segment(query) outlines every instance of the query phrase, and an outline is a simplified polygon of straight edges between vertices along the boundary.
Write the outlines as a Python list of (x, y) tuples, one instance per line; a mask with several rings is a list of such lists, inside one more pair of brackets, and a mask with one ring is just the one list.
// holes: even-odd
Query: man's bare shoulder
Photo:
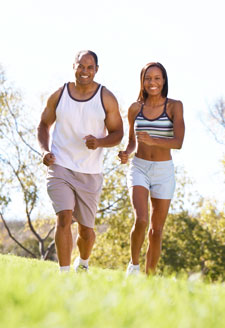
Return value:
[(104, 98), (112, 100), (117, 101), (117, 100), (114, 94), (108, 89), (104, 86), (103, 85), (102, 92)]
[(61, 87), (49, 96), (48, 101), (47, 100), (48, 105), (56, 105), (62, 92), (64, 88), (64, 86)]
[(104, 106), (106, 110), (106, 111), (110, 111), (110, 110), (115, 108), (115, 105), (118, 110), (118, 103), (117, 99), (113, 93), (105, 87), (103, 87), (102, 92), (102, 98)]

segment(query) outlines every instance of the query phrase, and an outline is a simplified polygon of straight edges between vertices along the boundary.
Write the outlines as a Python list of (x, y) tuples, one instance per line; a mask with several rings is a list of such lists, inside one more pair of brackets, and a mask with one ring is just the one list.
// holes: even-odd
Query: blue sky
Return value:
[(218, 199), (222, 204), (225, 191), (221, 162), (225, 148), (215, 142), (213, 137), (201, 121), (210, 123), (207, 117), (208, 109), (219, 97), (225, 97), (224, 77), (225, 73), (224, 59), (225, 55), (224, 40), (225, 22), (224, 18), (225, 0), (204, 1), (200, 0), (179, 1), (175, 0), (165, 1), (130, 0), (88, 1), (56, 0), (0, 0), (1, 16), (0, 24), (1, 34), (1, 43), (0, 62), (6, 70), (8, 78), (23, 91), (27, 104), (33, 108), (34, 117), (38, 119), (41, 111), (39, 98), (41, 94), (50, 94), (67, 81), (73, 81), (72, 65), (75, 53), (81, 49), (91, 49), (98, 54), (100, 68), (96, 80), (110, 89), (118, 99), (121, 107), (126, 111), (129, 105), (136, 100), (139, 90), (139, 76), (141, 68), (149, 61), (159, 61), (166, 67), (169, 79), (169, 97), (181, 100), (184, 106), (186, 129), (185, 141), (182, 150), (173, 154), (175, 165), (183, 165), (188, 173), (196, 182), (195, 187), (203, 196)]

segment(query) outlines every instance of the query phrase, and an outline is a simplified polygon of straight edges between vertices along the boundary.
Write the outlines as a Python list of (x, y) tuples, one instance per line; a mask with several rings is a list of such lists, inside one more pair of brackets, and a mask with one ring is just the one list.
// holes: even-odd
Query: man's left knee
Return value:
[(93, 228), (86, 227), (84, 226), (80, 226), (79, 230), (79, 234), (82, 239), (87, 240), (91, 239), (95, 239), (95, 233), (93, 229)]

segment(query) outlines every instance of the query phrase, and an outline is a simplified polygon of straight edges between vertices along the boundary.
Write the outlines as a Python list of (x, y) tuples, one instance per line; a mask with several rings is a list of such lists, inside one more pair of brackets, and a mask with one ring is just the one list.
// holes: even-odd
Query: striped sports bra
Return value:
[(141, 108), (140, 112), (136, 115), (134, 126), (135, 132), (139, 131), (146, 132), (153, 137), (167, 138), (171, 138), (174, 136), (173, 129), (173, 122), (168, 116), (166, 111), (167, 101), (168, 103), (168, 98), (167, 98), (164, 105), (163, 113), (158, 117), (152, 120), (145, 117), (143, 113), (143, 111), (144, 103), (141, 107)]

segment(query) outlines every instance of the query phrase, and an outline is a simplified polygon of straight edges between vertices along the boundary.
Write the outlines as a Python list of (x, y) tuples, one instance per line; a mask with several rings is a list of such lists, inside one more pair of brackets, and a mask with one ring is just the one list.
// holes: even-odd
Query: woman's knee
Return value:
[(161, 239), (162, 237), (163, 228), (155, 227), (157, 228), (150, 228), (149, 232), (149, 236), (150, 238), (153, 237), (155, 239)]
[(148, 222), (148, 218), (145, 216), (137, 216), (135, 222), (135, 229), (138, 230), (145, 230), (147, 228)]

